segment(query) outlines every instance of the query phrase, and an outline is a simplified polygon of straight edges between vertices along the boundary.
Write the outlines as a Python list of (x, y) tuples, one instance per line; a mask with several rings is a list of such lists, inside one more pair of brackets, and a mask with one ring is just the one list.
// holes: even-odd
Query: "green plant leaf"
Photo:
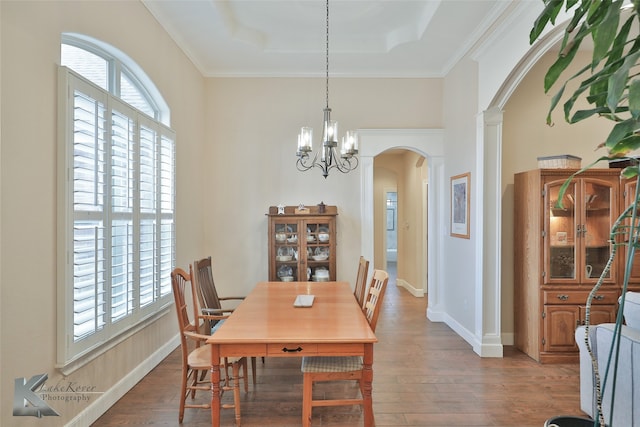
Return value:
[[(573, 33), (580, 23), (587, 12), (589, 8), (582, 5), (575, 9), (574, 14), (572, 18), (569, 22), (565, 30), (565, 33)], [(568, 11), (570, 10), (580, 1), (584, 3), (585, 0), (567, 0), (565, 10)], [(551, 22), (554, 24), (556, 22)]]
[(613, 7), (605, 6), (603, 2), (599, 8), (606, 10), (604, 18), (602, 20), (593, 32), (594, 50), (592, 60), (592, 67), (596, 67), (601, 60), (606, 57), (612, 44), (615, 40), (618, 29), (620, 13), (621, 0), (617, 0), (613, 2)]
[(628, 97), (629, 110), (633, 118), (637, 120), (640, 115), (640, 80), (634, 79), (629, 86)]
[(530, 44), (534, 43), (549, 22), (554, 23), (557, 16), (560, 11), (563, 4), (565, 0), (545, 0), (545, 7), (534, 23), (534, 25), (530, 33), (529, 40), (530, 38)]
[(590, 117), (594, 115), (598, 115), (605, 114), (609, 113), (609, 109), (606, 107), (598, 107), (588, 110), (579, 110), (574, 113), (569, 122), (570, 123), (575, 123)]
[(577, 40), (573, 40), (572, 44), (570, 44), (569, 49), (564, 55), (560, 55), (551, 67), (550, 67), (545, 76), (544, 83), (544, 88), (546, 93), (549, 90), (557, 80), (563, 72), (573, 60), (580, 46), (581, 39)]
[(636, 150), (640, 148), (640, 136), (633, 134), (618, 141), (610, 148), (609, 152), (611, 156), (617, 157), (621, 157), (625, 156), (631, 152)]
[(625, 168), (621, 171), (621, 176), (628, 179), (629, 178), (633, 178), (639, 175), (639, 170), (637, 166), (629, 166)]
[(552, 117), (552, 113), (558, 103), (561, 99), (567, 84), (566, 82), (565, 82), (557, 93), (552, 97), (550, 105), (550, 108), (547, 115), (546, 121), (547, 125), (551, 125), (553, 124)]
[(640, 56), (640, 52), (634, 52), (627, 55), (624, 60), (623, 65), (617, 69), (615, 73), (609, 78), (607, 102), (610, 110), (614, 112), (621, 99), (628, 80), (629, 72), (630, 68), (636, 64)]
[(582, 7), (587, 7), (586, 23), (591, 27), (595, 29), (599, 28), (603, 21), (606, 17), (609, 12), (611, 5), (611, 0), (588, 0), (583, 3)]
[(610, 150), (613, 150), (617, 143), (628, 136), (632, 134), (638, 125), (638, 121), (633, 119), (629, 119), (618, 123), (614, 126), (609, 134), (605, 143), (605, 147)]
[[(570, 122), (569, 118), (572, 110), (575, 103), (584, 92), (593, 87), (593, 84), (601, 80), (608, 81), (608, 76), (601, 76), (602, 70), (600, 73), (594, 74), (585, 80), (581, 82), (579, 87), (575, 90), (572, 96), (568, 98), (564, 105), (565, 121)], [(578, 73), (571, 77), (569, 80), (571, 80), (577, 77), (586, 71), (590, 69), (589, 64), (581, 69)], [(601, 105), (598, 103), (595, 104), (599, 107), (605, 105), (604, 103)]]
[(626, 44), (628, 39), (629, 34), (634, 18), (630, 17), (623, 25), (615, 38), (610, 51), (608, 55), (608, 59), (606, 65), (612, 63), (621, 59)]

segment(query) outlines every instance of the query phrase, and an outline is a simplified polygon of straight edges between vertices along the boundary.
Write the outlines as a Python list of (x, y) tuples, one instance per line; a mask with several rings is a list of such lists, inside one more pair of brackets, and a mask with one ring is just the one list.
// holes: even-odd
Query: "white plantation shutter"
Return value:
[(105, 240), (104, 230), (105, 148), (106, 106), (107, 96), (89, 85), (79, 83), (72, 93), (73, 101), (73, 175), (72, 187), (74, 219), (73, 226), (73, 338), (75, 342), (102, 329), (105, 324)]
[(139, 214), (140, 228), (140, 280), (139, 295), (140, 305), (144, 306), (160, 299), (167, 297), (171, 292), (170, 272), (175, 263), (175, 239), (174, 216), (175, 192), (175, 154), (174, 141), (165, 134), (160, 134), (151, 127), (150, 122), (142, 120), (141, 124), (140, 137), (140, 210)]
[(165, 135), (161, 135), (160, 140), (159, 173), (160, 181), (159, 185), (160, 203), (160, 210), (159, 215), (160, 219), (159, 236), (159, 249), (160, 263), (160, 275), (159, 279), (160, 285), (160, 297), (164, 297), (171, 294), (171, 283), (170, 274), (172, 269), (175, 264), (175, 253), (176, 237), (174, 216), (175, 214), (175, 146), (174, 141)]
[(73, 336), (74, 342), (79, 340), (102, 329), (105, 323), (105, 284), (104, 261), (104, 231), (101, 222), (81, 221), (75, 221), (74, 228), (74, 246), (73, 317)]
[(156, 132), (146, 124), (142, 124), (140, 131), (140, 226), (140, 282), (139, 293), (140, 305), (144, 307), (155, 301), (158, 297), (154, 284), (158, 282), (159, 274), (155, 267), (158, 259), (158, 250), (156, 242), (159, 244), (156, 219), (158, 197), (157, 192), (159, 178), (158, 151), (156, 142), (158, 136)]
[(60, 69), (61, 125), (64, 135), (61, 142), (60, 167), (67, 172), (61, 175), (60, 219), (61, 235), (59, 246), (65, 255), (60, 257), (59, 300), (63, 312), (59, 321), (59, 364), (65, 366), (84, 354), (124, 333), (170, 305), (170, 273), (175, 264), (175, 237), (174, 216), (175, 194), (175, 134), (167, 127), (65, 68)]
[(111, 112), (111, 144), (110, 183), (108, 187), (110, 198), (111, 215), (110, 228), (111, 250), (110, 264), (111, 278), (111, 317), (114, 322), (133, 313), (134, 271), (133, 257), (134, 249), (134, 229), (133, 225), (135, 172), (136, 134), (135, 111), (114, 101)]

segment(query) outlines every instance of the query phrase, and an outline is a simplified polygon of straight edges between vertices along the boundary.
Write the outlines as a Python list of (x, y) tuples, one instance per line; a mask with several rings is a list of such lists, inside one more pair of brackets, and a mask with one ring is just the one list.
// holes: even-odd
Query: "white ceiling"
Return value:
[[(442, 77), (480, 40), (500, 22), (501, 16), (513, 3), (532, 0), (330, 0), (329, 76), (357, 77)], [(200, 71), (207, 77), (222, 76), (321, 76), (325, 75), (326, 25), (326, 5), (324, 0), (141, 0)]]

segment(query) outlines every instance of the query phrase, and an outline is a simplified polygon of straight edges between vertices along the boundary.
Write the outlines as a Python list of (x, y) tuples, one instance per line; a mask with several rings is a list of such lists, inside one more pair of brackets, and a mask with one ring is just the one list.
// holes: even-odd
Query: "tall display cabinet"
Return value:
[(336, 250), (337, 246), (336, 231), (337, 206), (322, 205), (322, 206), (310, 206), (303, 209), (293, 206), (287, 206), (281, 207), (273, 206), (269, 208), (268, 219), (269, 268), (269, 281), (336, 281)]
[[(538, 169), (516, 174), (514, 181), (514, 289), (515, 341), (517, 348), (541, 363), (578, 361), (578, 351), (574, 336), (575, 327), (584, 323), (586, 301), (589, 293), (604, 270), (612, 249), (609, 237), (610, 229), (620, 212), (621, 196), (620, 169), (595, 169), (584, 173), (573, 179), (558, 207), (560, 188), (575, 170), (557, 169)], [(618, 254), (593, 302), (591, 313), (591, 324), (615, 321), (619, 291), (620, 261), (622, 257)]]

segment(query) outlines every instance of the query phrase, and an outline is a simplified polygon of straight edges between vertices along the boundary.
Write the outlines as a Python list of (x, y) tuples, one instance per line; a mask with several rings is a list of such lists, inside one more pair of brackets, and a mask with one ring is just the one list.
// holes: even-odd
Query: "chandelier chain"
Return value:
[(326, 3), (326, 108), (329, 109), (329, 0), (327, 0)]

